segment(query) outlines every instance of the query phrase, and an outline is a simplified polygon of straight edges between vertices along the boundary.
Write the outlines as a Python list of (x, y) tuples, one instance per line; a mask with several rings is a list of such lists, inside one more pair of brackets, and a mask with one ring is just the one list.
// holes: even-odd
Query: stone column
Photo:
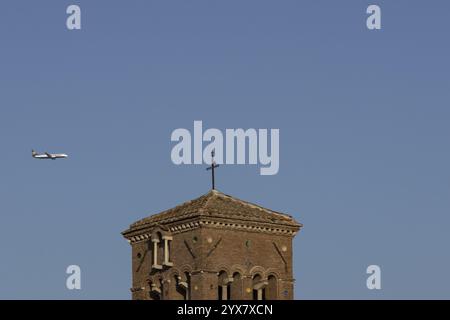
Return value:
[(268, 285), (268, 282), (266, 281), (261, 281), (254, 285), (253, 289), (257, 291), (257, 300), (263, 300), (263, 292), (264, 288)]
[(221, 286), (222, 288), (222, 300), (228, 300), (228, 287), (226, 284)]
[(257, 300), (262, 300), (263, 298), (262, 291), (264, 290), (260, 288), (260, 289), (257, 290)]
[(162, 237), (164, 241), (164, 260), (163, 264), (166, 266), (173, 266), (173, 264), (171, 261), (170, 263), (169, 242), (173, 240), (172, 236), (168, 236), (166, 235)]
[(181, 277), (178, 277), (179, 281), (179, 285), (185, 290), (185, 296), (186, 300), (190, 300), (189, 291), (190, 290), (189, 285), (187, 282), (183, 281), (180, 280), (182, 280)]
[(157, 269), (162, 269), (162, 266), (158, 264), (158, 249), (159, 239), (152, 239), (153, 245), (153, 261), (152, 268)]

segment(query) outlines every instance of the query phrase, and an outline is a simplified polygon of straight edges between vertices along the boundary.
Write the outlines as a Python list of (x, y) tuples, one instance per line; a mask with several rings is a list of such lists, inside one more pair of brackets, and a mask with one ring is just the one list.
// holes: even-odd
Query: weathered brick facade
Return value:
[(197, 199), (192, 200), (174, 208), (141, 220), (131, 225), (129, 229), (123, 232), (123, 236), (132, 244), (132, 298), (145, 300), (160, 299), (229, 299), (234, 300), (271, 299), (293, 299), (293, 291), (294, 283), (292, 265), (292, 239), (302, 226), (291, 217), (229, 196), (214, 190)]

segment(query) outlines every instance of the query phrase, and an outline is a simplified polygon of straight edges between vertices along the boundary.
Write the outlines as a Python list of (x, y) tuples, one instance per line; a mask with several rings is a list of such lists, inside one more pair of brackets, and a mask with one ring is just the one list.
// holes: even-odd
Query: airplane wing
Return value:
[(45, 153), (49, 158), (53, 158), (54, 157), (50, 154), (46, 152)]

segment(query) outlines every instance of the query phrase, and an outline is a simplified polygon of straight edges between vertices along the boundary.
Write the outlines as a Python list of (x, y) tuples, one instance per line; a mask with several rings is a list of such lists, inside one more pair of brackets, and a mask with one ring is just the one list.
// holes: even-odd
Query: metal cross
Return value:
[(215, 168), (219, 167), (219, 165), (215, 163), (214, 157), (215, 155), (215, 150), (212, 150), (211, 155), (212, 159), (211, 162), (211, 166), (206, 169), (207, 170), (211, 170), (212, 172), (212, 189), (215, 190)]

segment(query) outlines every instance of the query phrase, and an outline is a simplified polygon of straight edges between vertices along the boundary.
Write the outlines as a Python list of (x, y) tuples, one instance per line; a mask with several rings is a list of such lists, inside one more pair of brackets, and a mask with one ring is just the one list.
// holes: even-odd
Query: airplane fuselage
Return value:
[(49, 159), (53, 160), (57, 159), (66, 158), (69, 156), (66, 154), (51, 154), (49, 153), (39, 154), (33, 151), (32, 154), (33, 158), (38, 159)]

